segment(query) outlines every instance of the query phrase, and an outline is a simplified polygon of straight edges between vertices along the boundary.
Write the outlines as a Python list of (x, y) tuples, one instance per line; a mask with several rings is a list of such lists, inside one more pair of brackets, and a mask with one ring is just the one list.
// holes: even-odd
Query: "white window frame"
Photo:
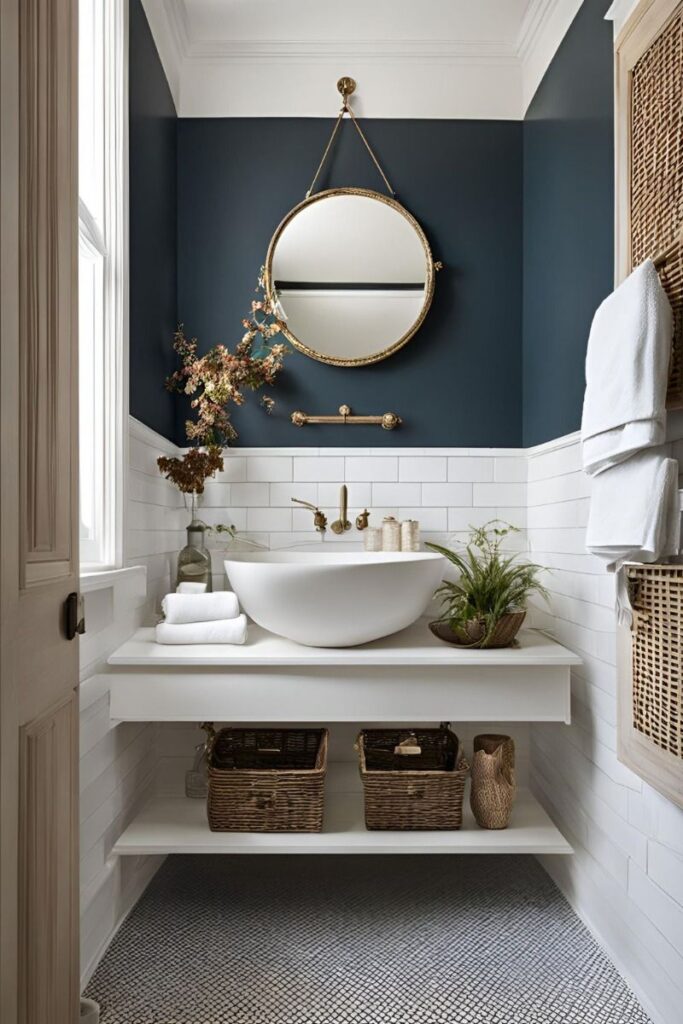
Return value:
[(129, 354), (128, 221), (129, 215), (128, 144), (128, 5), (126, 0), (98, 0), (103, 6), (104, 66), (104, 133), (103, 182), (104, 186), (103, 231), (79, 198), (79, 244), (104, 258), (103, 311), (102, 393), (101, 445), (99, 455), (103, 469), (102, 492), (95, 497), (102, 510), (98, 519), (100, 557), (95, 561), (82, 558), (81, 572), (105, 571), (123, 566), (124, 552), (126, 492), (126, 469), (128, 462)]

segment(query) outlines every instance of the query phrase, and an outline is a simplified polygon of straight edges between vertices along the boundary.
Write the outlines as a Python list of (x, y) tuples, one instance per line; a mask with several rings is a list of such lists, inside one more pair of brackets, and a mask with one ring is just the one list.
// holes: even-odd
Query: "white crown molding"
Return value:
[(517, 50), (521, 65), (521, 76), (522, 108), (519, 116), (523, 118), (542, 80), (571, 24), (582, 5), (583, 0), (530, 0), (520, 31)]
[[(338, 103), (333, 83), (341, 74), (351, 74), (361, 82), (353, 108), (364, 117), (464, 118), (522, 120), (530, 100), (583, 0), (530, 0), (516, 42), (486, 39), (470, 41), (441, 38), (417, 40), (328, 38), (313, 40), (283, 39), (193, 39), (184, 0), (142, 0), (179, 115), (186, 117), (222, 117), (275, 116), (332, 117)], [(404, 77), (405, 68), (410, 66), (410, 80), (406, 88)]]
[(323, 61), (331, 59), (339, 59), (352, 62), (371, 59), (405, 62), (440, 60), (482, 63), (517, 63), (517, 49), (508, 43), (489, 40), (473, 41), (457, 41), (445, 39), (421, 40), (395, 40), (385, 39), (363, 40), (326, 39), (312, 40), (266, 39), (242, 39), (238, 40), (219, 39), (191, 41), (184, 54), (185, 59), (191, 61), (269, 61), (296, 62), (303, 60)]
[(613, 22), (613, 31), (614, 39), (617, 39), (634, 9), (639, 4), (640, 0), (614, 0), (604, 18)]
[(186, 31), (185, 7), (181, 0), (165, 0), (164, 4), (156, 0), (141, 0), (144, 11), (151, 30), (175, 106), (176, 112), (180, 115), (180, 96), (182, 71), (189, 40)]

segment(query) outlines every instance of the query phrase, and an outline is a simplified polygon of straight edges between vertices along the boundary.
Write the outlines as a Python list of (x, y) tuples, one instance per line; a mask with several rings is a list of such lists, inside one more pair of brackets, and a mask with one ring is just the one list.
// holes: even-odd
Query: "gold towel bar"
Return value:
[(291, 413), (291, 420), (293, 424), (300, 427), (309, 424), (340, 424), (379, 425), (384, 429), (391, 430), (400, 425), (402, 421), (400, 417), (391, 412), (380, 415), (352, 415), (349, 405), (340, 405), (339, 415), (330, 415), (312, 416), (298, 410)]

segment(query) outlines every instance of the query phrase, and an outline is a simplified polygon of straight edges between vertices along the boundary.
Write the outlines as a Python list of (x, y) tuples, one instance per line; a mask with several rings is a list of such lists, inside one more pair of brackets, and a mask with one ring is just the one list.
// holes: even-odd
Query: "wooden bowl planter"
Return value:
[(486, 631), (486, 624), (484, 619), (471, 619), (462, 629), (452, 630), (448, 623), (443, 621), (434, 621), (429, 623), (430, 630), (437, 638), (457, 646), (473, 648), (504, 648), (512, 646), (519, 631), (526, 617), (526, 610), (520, 610), (504, 614), (494, 628), (489, 638), (485, 641)]

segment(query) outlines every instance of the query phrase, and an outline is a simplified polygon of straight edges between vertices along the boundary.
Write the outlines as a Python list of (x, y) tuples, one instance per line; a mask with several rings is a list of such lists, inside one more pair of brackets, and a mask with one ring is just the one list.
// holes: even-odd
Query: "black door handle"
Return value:
[(82, 615), (79, 619), (80, 605), (80, 595), (76, 592), (72, 592), (67, 597), (64, 604), (64, 616), (66, 639), (73, 640), (77, 634), (81, 635), (85, 633), (85, 619)]

